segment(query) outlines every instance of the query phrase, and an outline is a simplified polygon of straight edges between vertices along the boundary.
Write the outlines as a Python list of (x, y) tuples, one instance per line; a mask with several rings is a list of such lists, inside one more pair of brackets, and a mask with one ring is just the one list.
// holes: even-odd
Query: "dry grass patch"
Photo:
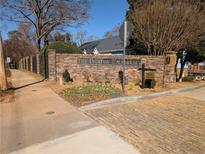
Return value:
[[(156, 86), (152, 89), (145, 88), (145, 89), (140, 88), (140, 86), (138, 85), (133, 84), (135, 83), (128, 83), (126, 86), (126, 93), (127, 91), (126, 95), (128, 96), (139, 95), (144, 95), (152, 93), (161, 92), (172, 89), (182, 88), (185, 87), (199, 85), (204, 84), (205, 82), (178, 82), (174, 83), (171, 83), (167, 84), (163, 87), (164, 86)], [(116, 86), (120, 88), (120, 85), (118, 85)]]
[[(0, 104), (8, 103), (12, 103), (14, 98), (14, 90), (8, 90), (4, 91), (0, 90)], [(6, 71), (7, 81), (8, 88), (12, 88), (13, 87), (11, 81), (11, 75), (12, 75), (10, 70), (7, 69)]]
[(14, 91), (13, 90), (1, 91), (0, 89), (0, 102), (1, 104), (8, 103), (12, 103), (14, 98)]

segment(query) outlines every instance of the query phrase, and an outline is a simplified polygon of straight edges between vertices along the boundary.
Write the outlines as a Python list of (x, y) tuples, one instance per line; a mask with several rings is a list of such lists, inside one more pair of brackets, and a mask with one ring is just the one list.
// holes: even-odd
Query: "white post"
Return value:
[(3, 43), (1, 33), (0, 34), (0, 89), (5, 90), (7, 90), (8, 87), (7, 86), (6, 74), (4, 61), (3, 48)]

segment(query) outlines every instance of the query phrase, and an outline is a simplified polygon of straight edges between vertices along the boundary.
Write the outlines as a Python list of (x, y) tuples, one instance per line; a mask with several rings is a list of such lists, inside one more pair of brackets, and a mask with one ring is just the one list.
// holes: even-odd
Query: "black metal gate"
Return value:
[(30, 56), (28, 59), (28, 71), (31, 71), (31, 65)]
[(37, 73), (37, 60), (36, 56), (33, 56), (32, 59), (32, 72)]
[(48, 65), (48, 57), (47, 50), (45, 50), (40, 54), (39, 59), (40, 57), (40, 74), (46, 78), (48, 78), (49, 77), (48, 72), (48, 68), (49, 70)]

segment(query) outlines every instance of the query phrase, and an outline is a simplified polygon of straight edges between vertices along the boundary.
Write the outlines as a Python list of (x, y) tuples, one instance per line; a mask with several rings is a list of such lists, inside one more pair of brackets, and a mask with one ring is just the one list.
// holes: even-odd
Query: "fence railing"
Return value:
[(39, 74), (45, 77), (46, 78), (48, 78), (48, 57), (46, 52), (42, 52), (42, 53), (29, 56), (23, 58), (19, 61), (18, 66), (19, 69), (27, 70), (32, 72), (35, 73)]

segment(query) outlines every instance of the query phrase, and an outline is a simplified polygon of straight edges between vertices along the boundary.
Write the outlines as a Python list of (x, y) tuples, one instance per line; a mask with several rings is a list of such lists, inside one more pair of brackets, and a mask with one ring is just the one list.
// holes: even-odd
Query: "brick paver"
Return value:
[(133, 145), (144, 154), (161, 153), (173, 153), (177, 154), (186, 153), (200, 154), (204, 153), (205, 149), (205, 102), (177, 95), (172, 95), (145, 101), (121, 105), (113, 105), (108, 107), (86, 111), (86, 113), (101, 123), (105, 125), (110, 128), (116, 132), (126, 140)]

